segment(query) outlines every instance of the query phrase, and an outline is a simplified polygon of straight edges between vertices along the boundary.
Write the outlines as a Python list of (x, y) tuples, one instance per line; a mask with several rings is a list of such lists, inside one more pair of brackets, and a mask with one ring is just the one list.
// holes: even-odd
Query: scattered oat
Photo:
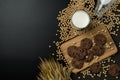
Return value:
[(58, 36), (58, 34), (55, 35)]
[(108, 31), (105, 30), (104, 32), (106, 33)]
[(76, 44), (76, 42), (73, 42), (73, 44)]
[(100, 30), (103, 32), (104, 32), (104, 29)]
[(104, 76), (107, 77), (107, 75)]
[(77, 78), (80, 79), (80, 76)]
[(111, 49), (112, 50), (114, 50), (113, 46)]
[(117, 75), (116, 79), (120, 78), (118, 77)]
[(52, 42), (55, 43), (55, 41)]
[(53, 56), (56, 54), (52, 53), (52, 57)]
[(49, 48), (51, 48), (51, 45), (49, 45)]
[(112, 42), (108, 43), (111, 45), (114, 43)]

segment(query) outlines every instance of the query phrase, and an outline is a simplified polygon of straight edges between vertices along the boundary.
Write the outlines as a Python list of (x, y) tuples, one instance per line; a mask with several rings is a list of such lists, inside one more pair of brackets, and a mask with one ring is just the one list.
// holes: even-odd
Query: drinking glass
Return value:
[(107, 10), (116, 0), (97, 0), (97, 6), (96, 4), (95, 14), (99, 17), (101, 18), (103, 15)]

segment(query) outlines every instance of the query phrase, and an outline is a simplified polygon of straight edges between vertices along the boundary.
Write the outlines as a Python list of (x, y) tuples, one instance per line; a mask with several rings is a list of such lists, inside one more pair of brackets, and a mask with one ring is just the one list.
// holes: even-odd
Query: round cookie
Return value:
[(82, 48), (87, 49), (87, 50), (91, 48), (93, 44), (92, 40), (88, 38), (85, 38), (81, 40), (81, 45), (80, 45)]
[(104, 54), (105, 50), (106, 49), (102, 46), (100, 45), (96, 45), (91, 49), (94, 51), (94, 55), (101, 56)]
[(84, 64), (84, 60), (82, 60), (72, 59), (72, 62), (71, 63), (73, 67), (78, 69), (82, 68)]
[(116, 76), (120, 75), (120, 68), (117, 64), (113, 64), (109, 67), (108, 74), (110, 74), (112, 76)]
[(107, 41), (107, 39), (105, 35), (102, 34), (98, 34), (94, 36), (94, 41), (96, 44), (97, 45), (104, 45)]
[(70, 57), (75, 57), (78, 52), (77, 51), (77, 47), (75, 46), (70, 46), (67, 48), (67, 52)]
[(100, 64), (98, 63), (93, 64), (91, 67), (90, 65), (90, 69), (91, 73), (96, 74), (100, 72), (101, 70), (102, 69)]

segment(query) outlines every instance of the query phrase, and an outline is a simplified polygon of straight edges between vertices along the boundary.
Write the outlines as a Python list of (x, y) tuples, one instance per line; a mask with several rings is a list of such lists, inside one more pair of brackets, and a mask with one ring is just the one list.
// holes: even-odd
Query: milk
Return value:
[(101, 4), (104, 4), (105, 5), (111, 2), (113, 0), (101, 0)]
[(103, 15), (108, 9), (116, 0), (97, 0), (97, 5), (95, 11), (95, 13), (100, 19)]
[(101, 3), (99, 7), (98, 11), (101, 10), (102, 6), (105, 5), (109, 4), (112, 0), (100, 0)]
[(86, 12), (82, 10), (78, 10), (80, 11), (76, 11), (73, 15), (71, 21), (72, 23), (74, 28), (78, 29), (82, 29), (87, 27), (90, 22), (90, 18), (87, 12)]

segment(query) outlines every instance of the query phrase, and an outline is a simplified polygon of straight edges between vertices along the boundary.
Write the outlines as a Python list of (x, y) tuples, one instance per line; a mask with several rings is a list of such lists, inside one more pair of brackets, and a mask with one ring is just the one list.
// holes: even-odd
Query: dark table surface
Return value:
[[(58, 25), (57, 27), (58, 23), (56, 18), (57, 16), (59, 11), (66, 7), (69, 2), (69, 0), (0, 0), (0, 80), (37, 80), (36, 77), (39, 71), (37, 67), (38, 65), (38, 57), (40, 57), (45, 58), (49, 56), (51, 51), (48, 47), (48, 45), (52, 44), (52, 41), (57, 39), (58, 38), (54, 35), (57, 33)], [(119, 42), (119, 38), (114, 38), (117, 44)]]
[(56, 37), (55, 35), (57, 31), (58, 26), (57, 25), (57, 21), (56, 17), (57, 17), (59, 11), (66, 7), (69, 1), (70, 0), (0, 0), (0, 80), (37, 80), (36, 77), (38, 73), (39, 72), (37, 68), (38, 64), (38, 57), (43, 57), (41, 58), (48, 57), (49, 54), (50, 56), (50, 51), (48, 47)]

